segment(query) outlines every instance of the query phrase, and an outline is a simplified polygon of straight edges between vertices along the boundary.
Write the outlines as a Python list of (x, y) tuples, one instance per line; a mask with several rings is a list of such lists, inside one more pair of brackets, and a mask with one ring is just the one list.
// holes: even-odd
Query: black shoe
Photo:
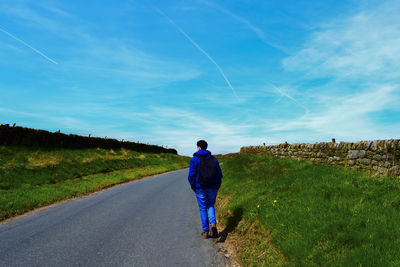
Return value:
[(211, 230), (210, 234), (212, 238), (217, 238), (218, 236), (218, 231), (215, 224), (211, 224)]

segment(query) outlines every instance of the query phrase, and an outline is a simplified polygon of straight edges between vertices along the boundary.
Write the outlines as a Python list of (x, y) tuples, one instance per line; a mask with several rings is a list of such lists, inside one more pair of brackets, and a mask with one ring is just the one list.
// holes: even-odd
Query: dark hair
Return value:
[(202, 149), (207, 149), (208, 145), (206, 141), (204, 140), (200, 140), (197, 142), (197, 146), (201, 148)]

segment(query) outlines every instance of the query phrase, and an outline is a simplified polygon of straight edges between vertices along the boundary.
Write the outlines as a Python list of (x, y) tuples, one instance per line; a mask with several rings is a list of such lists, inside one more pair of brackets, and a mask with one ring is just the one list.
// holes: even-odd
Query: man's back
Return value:
[[(205, 149), (201, 149), (194, 153), (190, 163), (189, 174), (188, 180), (192, 188), (195, 192), (196, 187), (200, 186), (207, 187), (214, 187), (218, 189), (221, 184), (222, 172), (220, 168), (218, 160), (213, 156), (212, 157), (211, 152)], [(210, 184), (206, 183), (202, 185), (202, 179), (204, 178), (199, 177), (204, 175), (209, 177), (205, 179), (213, 180)]]
[(199, 159), (199, 167), (198, 165), (199, 171), (198, 182), (201, 186), (206, 187), (217, 187), (219, 184), (220, 177), (216, 159), (212, 156), (204, 157), (206, 156), (197, 156)]

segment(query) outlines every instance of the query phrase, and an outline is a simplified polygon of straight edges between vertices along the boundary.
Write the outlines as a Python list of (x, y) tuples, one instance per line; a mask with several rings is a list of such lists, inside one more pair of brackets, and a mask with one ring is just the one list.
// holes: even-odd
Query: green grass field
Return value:
[(113, 185), (142, 177), (187, 167), (189, 163), (189, 158), (167, 153), (163, 154), (141, 153), (124, 149), (117, 150), (107, 149), (36, 149), (23, 147), (5, 146), (0, 146), (0, 221), (23, 213), (36, 208), (69, 198), (94, 192)]
[(224, 176), (218, 199), (217, 216), (229, 232), (232, 242), (236, 247), (238, 257), (244, 266), (400, 266), (400, 179), (392, 177), (373, 177), (367, 173), (353, 171), (301, 161), (250, 155), (240, 155), (226, 160), (222, 166)]

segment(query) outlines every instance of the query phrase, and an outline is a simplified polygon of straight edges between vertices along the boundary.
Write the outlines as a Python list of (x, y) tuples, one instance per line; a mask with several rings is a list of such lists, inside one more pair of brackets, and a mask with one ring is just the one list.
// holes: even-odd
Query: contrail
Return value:
[(22, 40), (13, 35), (5, 30), (1, 28), (0, 27), (0, 31), (4, 33), (17, 41), (23, 44), (37, 53), (51, 62), (55, 64), (59, 64), (58, 63), (44, 54), (40, 51), (31, 46)]
[(209, 56), (207, 52), (206, 52), (182, 29), (168, 16), (161, 10), (159, 8), (155, 8), (157, 12), (158, 12), (163, 16), (173, 25), (200, 51), (216, 66), (220, 73), (223, 77), (226, 82), (231, 89), (235, 97), (239, 100), (239, 98), (235, 90), (231, 84), (229, 80), (222, 69), (221, 68), (215, 61), (211, 56)]
[(240, 16), (221, 6), (213, 2), (202, 0), (201, 2), (213, 8), (219, 9), (222, 12), (230, 16), (239, 22), (243, 24), (257, 35), (259, 39), (263, 41), (266, 44), (277, 49), (286, 54), (290, 54), (289, 53), (285, 48), (281, 46), (276, 44), (270, 40), (269, 40), (265, 34), (261, 29), (254, 25), (248, 20), (245, 18)]
[(308, 108), (304, 106), (304, 105), (300, 103), (294, 98), (285, 92), (284, 92), (279, 88), (272, 84), (270, 85), (283, 96), (287, 97), (288, 98), (293, 101), (301, 107), (306, 111), (306, 114), (310, 112), (309, 111)]

